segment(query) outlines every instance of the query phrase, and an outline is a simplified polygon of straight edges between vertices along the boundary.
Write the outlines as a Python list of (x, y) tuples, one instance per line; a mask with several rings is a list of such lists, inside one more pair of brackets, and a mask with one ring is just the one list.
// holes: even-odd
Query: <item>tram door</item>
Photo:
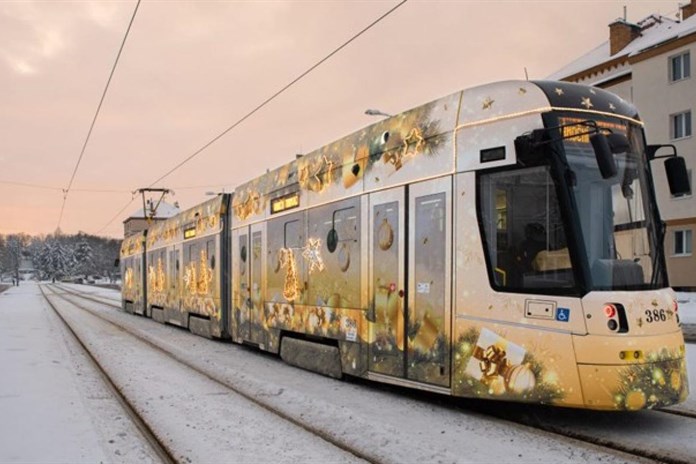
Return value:
[(250, 275), (249, 300), (247, 301), (250, 342), (265, 346), (266, 338), (264, 302), (265, 298), (264, 291), (265, 287), (264, 283), (265, 231), (265, 224), (256, 224), (251, 226), (250, 255)]
[(406, 297), (405, 280), (405, 205), (405, 187), (400, 187), (372, 194), (369, 198), (369, 298), (369, 308), (368, 317), (370, 321), (369, 370), (376, 373), (399, 377), (405, 377), (405, 301)]
[(177, 245), (169, 251), (168, 268), (167, 274), (168, 276), (168, 283), (169, 287), (168, 292), (172, 297), (165, 303), (165, 308), (173, 309), (178, 312), (179, 312), (181, 308), (180, 281), (182, 280), (181, 275), (181, 245)]
[(407, 339), (407, 379), (447, 387), (450, 382), (451, 297), (452, 215), (451, 195), (452, 187), (452, 177), (445, 177), (409, 186), (408, 217), (408, 257), (407, 280), (408, 284)]

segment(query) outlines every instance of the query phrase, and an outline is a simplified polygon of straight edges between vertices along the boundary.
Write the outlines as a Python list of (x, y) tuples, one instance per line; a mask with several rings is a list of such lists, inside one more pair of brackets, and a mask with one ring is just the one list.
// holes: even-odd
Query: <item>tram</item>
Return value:
[(675, 154), (655, 156), (670, 147), (647, 146), (636, 108), (612, 93), (583, 85), (545, 81), (508, 81), (467, 89), (388, 118), (316, 150), (168, 220), (153, 225), (145, 234), (124, 239), (121, 258), (124, 309), (186, 328), (207, 337), (225, 338), (279, 354), (286, 362), (338, 378), (345, 374), (450, 395), (609, 410), (635, 410), (666, 406), (683, 401), (688, 393), (684, 343), (675, 295), (668, 285), (663, 246), (664, 232), (656, 204), (652, 173), (654, 159), (664, 158), (671, 191), (676, 195), (690, 191), (684, 160)]

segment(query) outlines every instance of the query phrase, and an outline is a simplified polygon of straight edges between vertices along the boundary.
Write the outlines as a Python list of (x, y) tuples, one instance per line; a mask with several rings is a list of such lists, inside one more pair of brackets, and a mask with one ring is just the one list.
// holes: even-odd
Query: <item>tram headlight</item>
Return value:
[(608, 328), (612, 331), (616, 331), (618, 327), (618, 323), (616, 320), (612, 319), (610, 319), (607, 323)]

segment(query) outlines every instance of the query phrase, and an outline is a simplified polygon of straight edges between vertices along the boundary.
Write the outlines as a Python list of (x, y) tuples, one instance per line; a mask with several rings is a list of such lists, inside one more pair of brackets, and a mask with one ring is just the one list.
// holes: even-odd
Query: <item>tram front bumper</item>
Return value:
[(617, 410), (636, 410), (668, 406), (684, 401), (688, 394), (688, 381), (685, 358), (685, 348), (681, 330), (668, 334), (645, 336), (573, 336), (573, 340), (585, 407), (594, 409)]

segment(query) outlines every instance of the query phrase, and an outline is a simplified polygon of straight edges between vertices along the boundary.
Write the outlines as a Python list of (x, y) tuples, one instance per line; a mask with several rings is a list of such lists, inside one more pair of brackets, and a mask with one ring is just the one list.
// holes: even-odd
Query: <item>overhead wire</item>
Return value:
[[(7, 185), (25, 188), (41, 189), (46, 190), (61, 191), (65, 190), (59, 187), (44, 185), (22, 182), (0, 180), (0, 185)], [(126, 190), (108, 189), (72, 189), (73, 192), (90, 193), (122, 193), (131, 192)]]
[[(409, 0), (402, 0), (397, 4), (369, 24), (323, 58), (261, 103), (219, 134), (176, 165), (149, 185), (148, 188), (151, 188), (164, 179), (189, 162), (228, 133), (234, 129), (250, 117), (268, 104), (310, 73), (366, 32), (390, 15)], [(97, 235), (107, 228), (134, 200), (133, 197), (119, 212), (96, 233)]]
[(83, 157), (104, 101), (124, 47), (139, 7), (141, 0), (137, 0), (135, 7), (122, 41), (100, 100), (81, 150), (80, 154), (74, 168), (70, 179), (67, 188), (63, 189), (63, 200), (57, 226), (59, 229), (62, 220), (67, 200), (69, 194)]
[(175, 166), (148, 186), (152, 187), (189, 162), (228, 133), (279, 96), (311, 72), (351, 43), (374, 26), (380, 22), (408, 1), (409, 0), (403, 0), (383, 14), (330, 53), (265, 100), (234, 123)]

